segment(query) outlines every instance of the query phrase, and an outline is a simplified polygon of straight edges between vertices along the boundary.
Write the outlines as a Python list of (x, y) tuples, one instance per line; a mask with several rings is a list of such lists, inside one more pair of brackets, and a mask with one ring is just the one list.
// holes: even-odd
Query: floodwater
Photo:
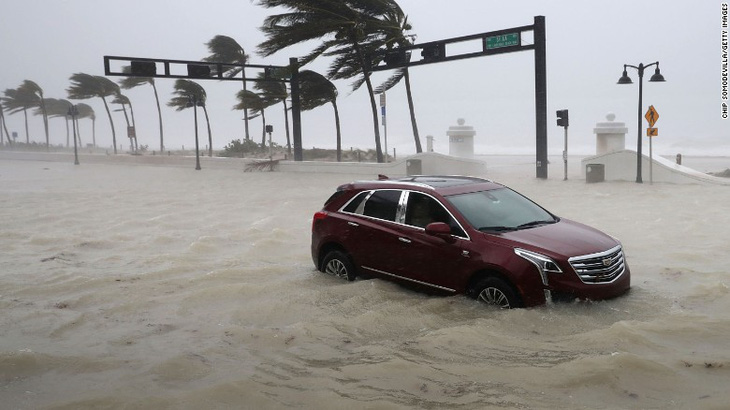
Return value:
[(181, 168), (2, 160), (0, 168), (0, 408), (11, 409), (149, 408), (154, 409), (244, 408), (249, 409), (419, 409), (552, 408), (575, 409), (722, 409), (730, 404), (730, 239), (730, 186), (611, 183), (587, 184), (575, 175), (562, 182), (562, 168), (551, 168), (551, 180), (537, 180), (529, 165), (488, 168), (487, 177), (506, 183), (559, 215), (592, 225), (622, 240), (633, 275), (632, 292), (623, 298), (595, 303), (569, 303), (508, 311), (491, 310), (465, 297), (430, 297), (381, 280), (342, 281), (315, 271), (309, 253), (311, 216), (338, 185), (361, 176)]

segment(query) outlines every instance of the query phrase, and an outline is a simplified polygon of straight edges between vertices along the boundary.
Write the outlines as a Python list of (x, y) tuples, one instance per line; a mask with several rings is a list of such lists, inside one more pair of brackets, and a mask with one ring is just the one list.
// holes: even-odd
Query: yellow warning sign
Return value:
[(647, 128), (647, 136), (650, 137), (658, 136), (658, 128)]
[(647, 111), (645, 115), (645, 117), (649, 124), (649, 127), (653, 127), (659, 117), (660, 116), (652, 104)]

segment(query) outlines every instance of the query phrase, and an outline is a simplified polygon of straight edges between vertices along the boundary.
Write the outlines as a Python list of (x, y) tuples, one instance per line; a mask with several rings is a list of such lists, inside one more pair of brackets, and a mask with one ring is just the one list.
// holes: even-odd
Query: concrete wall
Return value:
[[(681, 184), (699, 184), (730, 185), (730, 179), (717, 177), (677, 164), (662, 157), (653, 157), (653, 182), (659, 182)], [(601, 155), (585, 158), (581, 161), (583, 174), (585, 177), (587, 164), (603, 164), (605, 168), (605, 181), (636, 181), (637, 152), (632, 150), (620, 150)], [(642, 179), (644, 183), (650, 183), (650, 160), (648, 156), (642, 155)]]
[[(420, 160), (420, 171), (416, 174), (463, 175), (473, 175), (478, 176), (486, 174), (486, 164), (482, 161), (470, 159), (458, 158), (436, 153), (421, 153), (389, 163), (309, 161), (279, 161), (274, 170), (284, 172), (331, 173), (354, 174), (375, 176), (381, 174), (392, 176), (404, 176), (409, 174), (409, 160), (412, 170), (416, 169)], [(194, 156), (136, 155), (123, 154), (117, 155), (89, 154), (79, 154), (79, 161), (81, 165), (88, 163), (127, 164), (133, 164), (155, 166), (170, 166), (195, 168), (196, 160)], [(0, 159), (63, 162), (73, 163), (74, 157), (72, 153), (56, 153), (5, 151), (0, 151)], [(224, 168), (245, 170), (246, 166), (260, 160), (245, 158), (233, 158), (200, 156), (201, 168)]]

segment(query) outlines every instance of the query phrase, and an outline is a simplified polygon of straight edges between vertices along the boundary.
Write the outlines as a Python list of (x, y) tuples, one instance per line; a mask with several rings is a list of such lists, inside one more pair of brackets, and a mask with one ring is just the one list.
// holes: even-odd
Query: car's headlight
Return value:
[(548, 282), (547, 274), (550, 273), (560, 274), (562, 271), (554, 260), (547, 256), (519, 248), (515, 248), (514, 250), (517, 255), (527, 260), (531, 263), (536, 266), (542, 278), (543, 284), (547, 286)]

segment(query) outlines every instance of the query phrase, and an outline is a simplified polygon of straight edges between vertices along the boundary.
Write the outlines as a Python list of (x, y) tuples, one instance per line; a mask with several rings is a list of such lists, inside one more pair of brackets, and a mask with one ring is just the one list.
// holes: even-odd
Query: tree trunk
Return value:
[(77, 134), (76, 136), (78, 145), (77, 146), (80, 150), (82, 146), (81, 136), (81, 132), (79, 122), (78, 116), (75, 120), (76, 130)]
[(156, 103), (158, 111), (159, 129), (160, 135), (160, 152), (161, 156), (164, 151), (163, 125), (161, 112), (160, 103), (156, 86), (154, 82), (151, 83), (151, 84), (153, 88), (156, 101)]
[(290, 157), (292, 153), (291, 148), (291, 144), (289, 128), (288, 113), (288, 108), (286, 102), (286, 97), (283, 101), (284, 107), (285, 126), (287, 145), (287, 152)]
[(26, 140), (26, 144), (30, 145), (29, 138), (29, 131), (27, 114), (27, 110), (25, 108), (23, 109), (25, 125)]
[(375, 101), (374, 93), (367, 62), (362, 55), (359, 45), (353, 34), (352, 38), (352, 42), (358, 58), (361, 64), (370, 100), (374, 131), (376, 153), (377, 163), (383, 163), (384, 159), (381, 147), (379, 127), (379, 121), (376, 102)]
[[(129, 132), (130, 122), (126, 109), (125, 104), (121, 104), (123, 113), (124, 113), (125, 120), (127, 127), (127, 137), (129, 137)], [(132, 152), (134, 149), (134, 143), (132, 139), (130, 137), (130, 141)]]
[(7, 127), (4, 114), (2, 110), (4, 109), (1, 105), (0, 108), (0, 120), (2, 121), (2, 125), (8, 144), (8, 145), (12, 145), (13, 141), (12, 141), (9, 133)]
[(133, 139), (134, 147), (134, 152), (137, 153), (138, 151), (138, 141), (137, 136), (136, 123), (134, 114), (133, 107), (130, 100), (129, 104), (131, 119), (132, 127), (134, 130), (134, 135)]
[[(244, 120), (245, 134), (245, 138), (246, 140), (250, 140), (249, 129), (249, 122), (248, 109), (244, 109)], [(242, 87), (244, 91), (247, 91), (247, 84), (246, 77), (245, 68), (241, 68), (242, 79), (242, 83), (243, 81)]]
[(412, 126), (416, 149), (416, 153), (422, 153), (422, 147), (418, 130), (415, 113), (413, 100), (411, 90), (409, 71), (407, 66), (404, 71), (404, 76), (408, 102)]
[(94, 148), (96, 148), (95, 131), (95, 119), (96, 118), (92, 119), (92, 143)]
[(333, 98), (332, 102), (331, 102), (334, 110), (336, 130), (336, 151), (337, 161), (340, 162), (341, 160), (341, 133), (339, 113), (337, 105), (335, 100)]
[(262, 107), (261, 111), (262, 123), (262, 142), (261, 146), (264, 150), (266, 146), (266, 124), (265, 115), (265, 111)]
[(205, 105), (202, 106), (204, 113), (206, 119), (208, 136), (209, 148), (208, 156), (212, 158), (212, 135), (210, 123), (208, 114), (207, 109)]
[(110, 123), (112, 133), (113, 143), (113, 150), (115, 155), (117, 154), (116, 135), (114, 126), (113, 121), (110, 110), (107, 103), (105, 99), (105, 97), (101, 97), (103, 101)]
[(67, 149), (69, 147), (70, 133), (68, 119), (67, 117), (65, 121), (66, 123), (66, 145)]
[(40, 106), (42, 113), (45, 134), (46, 144), (46, 148), (48, 151), (49, 147), (49, 130), (48, 117), (46, 111), (45, 103), (44, 100), (42, 92), (40, 95)]

